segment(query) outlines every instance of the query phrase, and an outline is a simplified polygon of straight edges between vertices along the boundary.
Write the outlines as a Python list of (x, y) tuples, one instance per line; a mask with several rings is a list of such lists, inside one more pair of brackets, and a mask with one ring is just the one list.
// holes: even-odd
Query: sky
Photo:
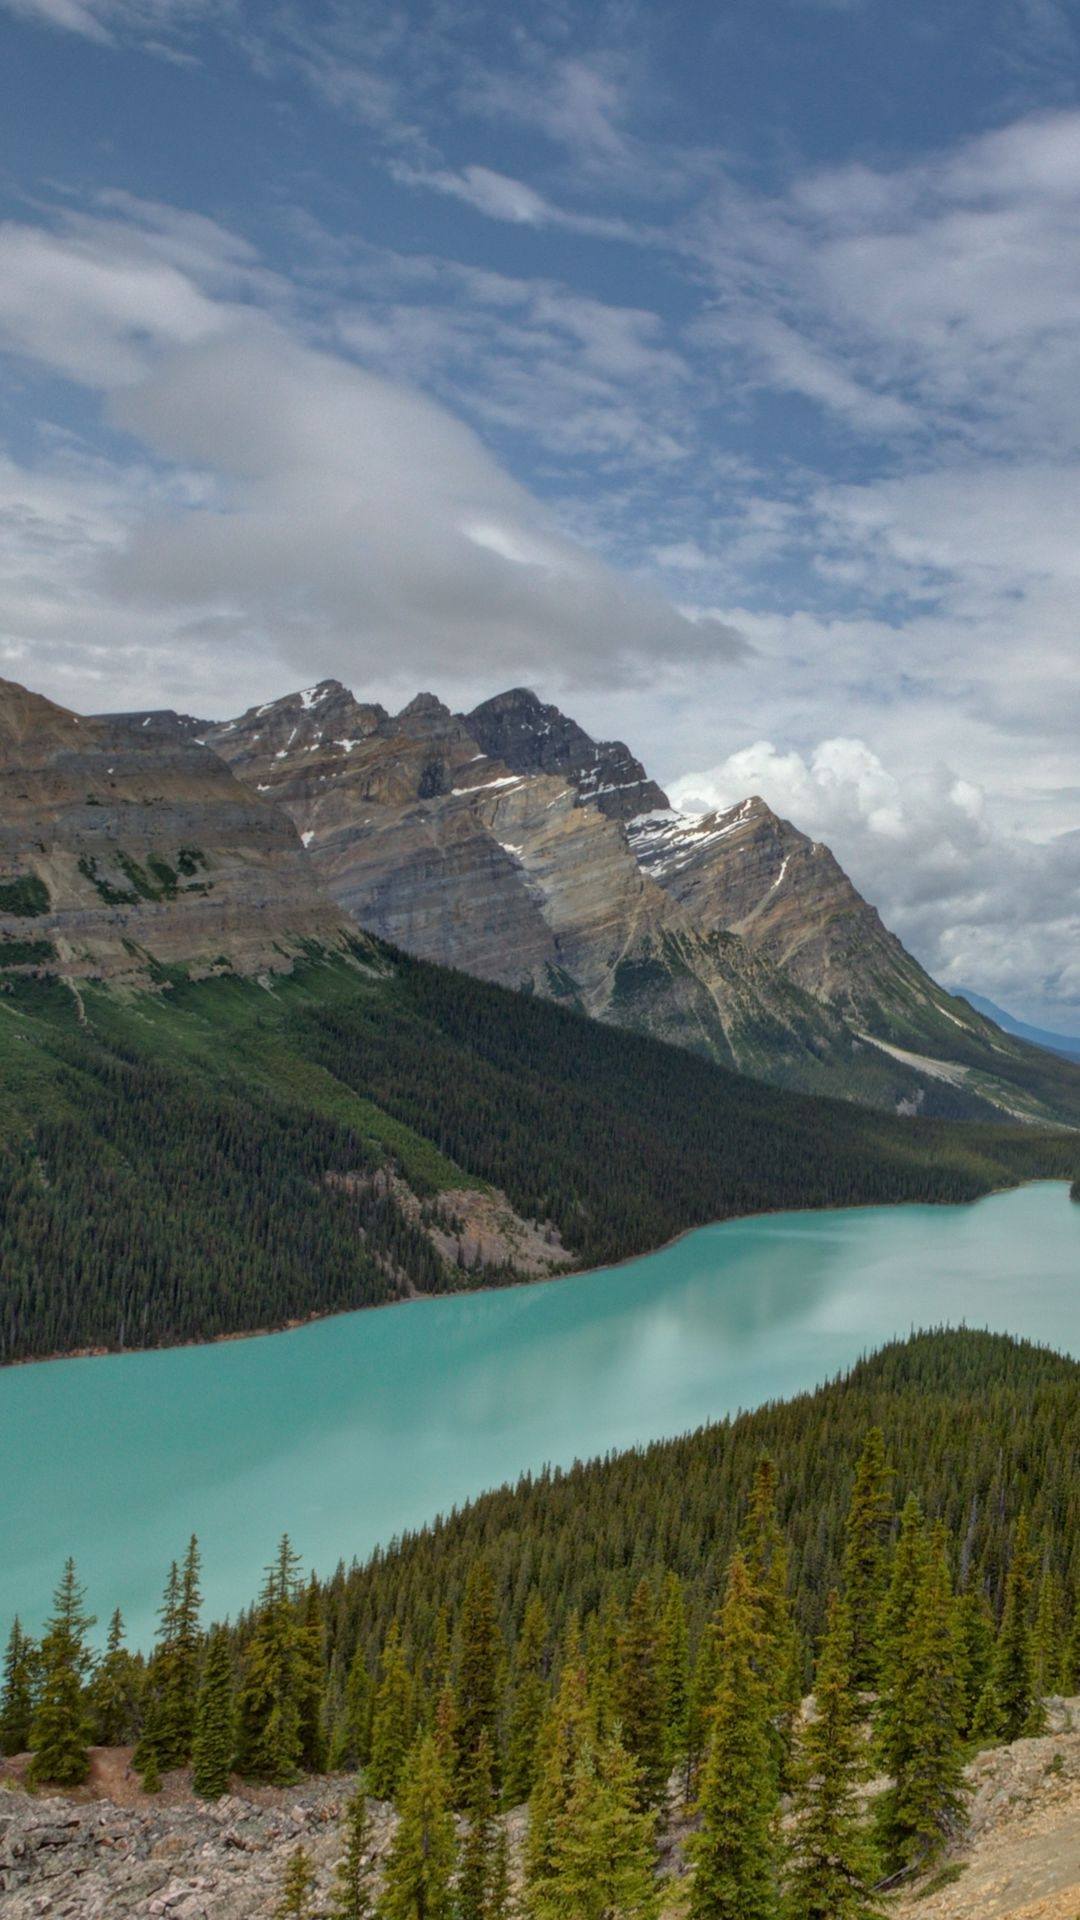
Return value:
[(1080, 1033), (1080, 9), (1057, 0), (692, 0), (557, 0), (541, 10), (485, 0), (0, 0), (0, 671), (82, 711), (161, 704), (216, 718), (330, 675), (395, 709), (424, 687), (459, 707), (524, 682), (604, 737), (625, 737), (680, 806), (730, 804), (753, 791), (829, 845), (924, 965), (1042, 1024)]

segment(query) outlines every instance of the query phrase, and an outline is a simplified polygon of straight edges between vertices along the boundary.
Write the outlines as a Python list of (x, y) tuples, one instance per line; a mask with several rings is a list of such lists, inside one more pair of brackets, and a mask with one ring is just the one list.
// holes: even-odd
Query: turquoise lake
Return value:
[(967, 1324), (1022, 1335), (1080, 1356), (1080, 1211), (1063, 1183), (1046, 1181), (962, 1207), (917, 1206), (764, 1216), (705, 1228), (637, 1262), (556, 1282), (349, 1314), (286, 1333), (210, 1346), (10, 1368), (0, 1374), (0, 1630), (17, 1609), (28, 1627), (38, 1626), (65, 1554), (74, 1554), (93, 1610), (103, 1617), (120, 1604), (135, 1642), (149, 1639), (166, 1568), (194, 1530), (202, 1542), (207, 1611), (218, 1616), (252, 1598), (281, 1531), (289, 1531), (307, 1566), (322, 1572), (523, 1471), (665, 1436), (819, 1383), (890, 1337), (924, 1325)]

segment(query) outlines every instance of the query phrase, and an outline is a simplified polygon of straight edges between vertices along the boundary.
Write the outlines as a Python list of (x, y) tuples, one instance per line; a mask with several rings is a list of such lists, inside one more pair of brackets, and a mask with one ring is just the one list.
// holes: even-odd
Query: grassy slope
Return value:
[(1078, 1149), (1070, 1137), (1021, 1129), (905, 1122), (763, 1086), (681, 1052), (469, 978), (365, 946), (360, 967), (318, 957), (266, 987), (228, 977), (132, 997), (84, 986), (80, 1002), (61, 984), (21, 978), (0, 996), (0, 1353), (4, 1358), (83, 1345), (152, 1344), (273, 1323), (295, 1315), (394, 1298), (389, 1265), (420, 1287), (460, 1285), (387, 1203), (376, 1220), (327, 1184), (326, 1176), (395, 1165), (419, 1196), (486, 1182), (504, 1190), (522, 1215), (555, 1221), (584, 1264), (635, 1254), (705, 1220), (774, 1207), (967, 1198), (1027, 1176), (1075, 1173)]

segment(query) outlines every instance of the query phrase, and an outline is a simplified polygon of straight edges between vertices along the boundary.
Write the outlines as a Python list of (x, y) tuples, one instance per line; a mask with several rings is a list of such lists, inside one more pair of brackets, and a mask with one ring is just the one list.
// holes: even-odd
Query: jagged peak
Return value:
[(418, 717), (436, 716), (450, 718), (450, 710), (437, 696), (429, 691), (420, 691), (395, 717), (399, 720)]

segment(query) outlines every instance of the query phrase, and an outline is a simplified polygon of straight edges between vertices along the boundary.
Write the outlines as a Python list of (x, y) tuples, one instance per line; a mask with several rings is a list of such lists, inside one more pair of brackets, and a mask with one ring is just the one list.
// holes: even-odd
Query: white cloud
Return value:
[(0, 0), (0, 7), (43, 25), (104, 43), (111, 41), (116, 33), (133, 31), (143, 34), (162, 31), (185, 17), (207, 11), (211, 0)]

